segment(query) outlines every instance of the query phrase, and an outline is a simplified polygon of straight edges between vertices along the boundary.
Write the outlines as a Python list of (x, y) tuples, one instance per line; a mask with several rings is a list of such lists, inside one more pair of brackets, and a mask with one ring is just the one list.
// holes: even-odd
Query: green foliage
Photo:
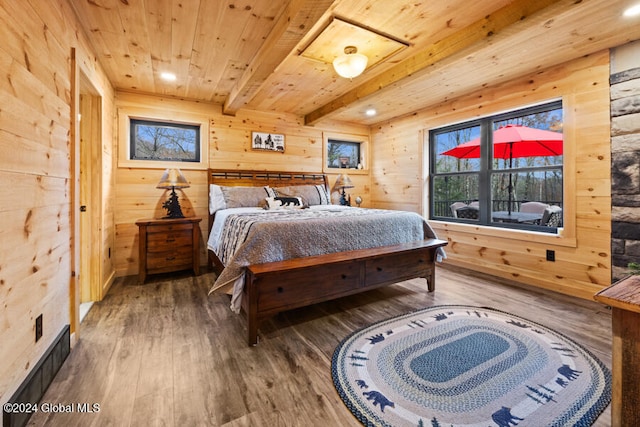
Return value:
[(639, 263), (631, 262), (627, 265), (629, 273), (633, 275), (640, 275), (640, 265)]

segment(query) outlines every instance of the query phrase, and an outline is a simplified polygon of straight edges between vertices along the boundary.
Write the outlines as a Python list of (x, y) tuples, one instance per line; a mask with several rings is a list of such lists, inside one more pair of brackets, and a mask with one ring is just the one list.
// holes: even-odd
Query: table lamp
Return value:
[(178, 199), (175, 188), (186, 188), (190, 187), (189, 183), (179, 169), (166, 169), (163, 174), (161, 179), (156, 188), (165, 189), (171, 189), (171, 193), (169, 199), (163, 203), (162, 207), (167, 209), (167, 216), (163, 217), (163, 219), (178, 218), (184, 218)]
[(350, 204), (346, 197), (345, 188), (353, 188), (354, 186), (347, 174), (340, 174), (336, 180), (335, 187), (341, 189), (340, 198), (340, 204), (344, 206), (350, 205)]

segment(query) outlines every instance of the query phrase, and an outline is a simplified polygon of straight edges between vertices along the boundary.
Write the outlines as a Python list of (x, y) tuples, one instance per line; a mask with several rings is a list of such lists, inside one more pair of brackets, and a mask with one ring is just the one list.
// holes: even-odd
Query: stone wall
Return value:
[[(637, 44), (626, 51), (612, 52), (611, 99), (612, 201), (612, 282), (627, 275), (627, 265), (631, 262), (640, 263), (640, 66), (627, 62), (622, 67), (628, 69), (616, 69), (615, 59), (617, 54), (623, 57), (631, 52), (636, 59), (640, 56)], [(633, 69), (627, 67), (636, 65)]]

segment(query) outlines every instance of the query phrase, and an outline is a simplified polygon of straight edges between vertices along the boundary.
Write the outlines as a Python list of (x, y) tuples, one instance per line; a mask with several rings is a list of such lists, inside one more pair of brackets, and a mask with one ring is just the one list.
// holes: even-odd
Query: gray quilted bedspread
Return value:
[(388, 210), (355, 208), (335, 210), (328, 209), (303, 209), (270, 211), (266, 213), (242, 213), (230, 215), (226, 221), (217, 255), (225, 267), (209, 292), (228, 291), (233, 287), (234, 305), (238, 308), (245, 267), (249, 265), (323, 254), (397, 244), (436, 237), (434, 232), (422, 216), (412, 212)]

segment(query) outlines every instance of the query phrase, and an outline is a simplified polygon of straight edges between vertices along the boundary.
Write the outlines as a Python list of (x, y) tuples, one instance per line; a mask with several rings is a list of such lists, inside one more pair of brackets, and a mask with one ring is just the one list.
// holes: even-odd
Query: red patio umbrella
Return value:
[[(563, 134), (561, 133), (512, 124), (508, 124), (499, 128), (493, 132), (493, 146), (494, 158), (509, 159), (509, 167), (512, 168), (512, 159), (519, 157), (556, 156), (563, 154)], [(480, 158), (480, 136), (446, 151), (440, 154), (461, 158)], [(509, 173), (509, 199), (508, 210), (511, 214), (512, 192), (512, 177)]]
[[(520, 157), (549, 156), (557, 156), (563, 154), (563, 136), (561, 133), (533, 128), (519, 125), (509, 124), (499, 128), (493, 132), (494, 158), (509, 159)], [(457, 146), (440, 154), (447, 155), (459, 158), (480, 158), (480, 136)]]

